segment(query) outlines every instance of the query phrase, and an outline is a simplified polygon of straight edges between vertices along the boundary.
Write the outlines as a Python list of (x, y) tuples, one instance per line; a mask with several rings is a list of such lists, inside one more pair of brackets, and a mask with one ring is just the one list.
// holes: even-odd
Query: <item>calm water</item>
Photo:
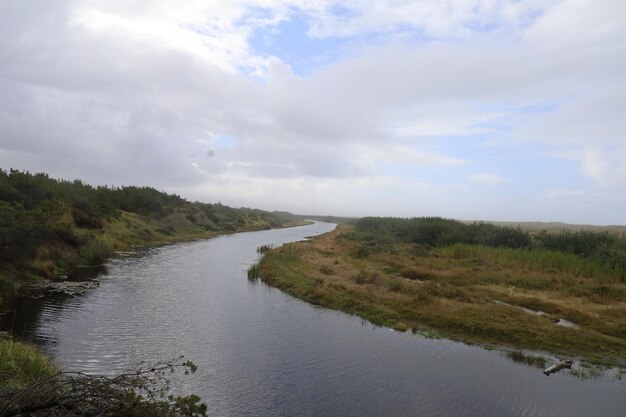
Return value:
[(209, 416), (224, 416), (626, 416), (626, 382), (607, 377), (590, 380), (575, 378), (566, 371), (546, 377), (540, 370), (512, 362), (501, 353), (443, 340), (433, 340), (372, 326), (353, 316), (314, 307), (292, 298), (275, 289), (246, 280), (246, 268), (257, 259), (256, 248), (264, 244), (281, 244), (332, 230), (334, 225), (319, 223), (310, 226), (239, 234), (147, 250), (111, 261), (100, 278), (100, 286), (79, 297), (59, 295), (38, 300), (20, 300), (13, 331), (37, 343), (61, 365), (74, 370), (107, 373), (126, 369), (138, 361), (172, 358), (182, 354), (200, 366), (197, 373), (176, 381), (176, 389), (200, 394), (209, 407)]

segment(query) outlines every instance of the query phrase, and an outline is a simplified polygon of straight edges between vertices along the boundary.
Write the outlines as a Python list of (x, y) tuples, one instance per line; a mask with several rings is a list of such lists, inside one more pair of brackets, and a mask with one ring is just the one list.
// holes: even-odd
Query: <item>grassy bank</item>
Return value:
[[(596, 360), (615, 363), (626, 360), (626, 285), (619, 270), (585, 257), (537, 248), (505, 248), (463, 243), (453, 243), (437, 246), (409, 242), (405, 239), (383, 238), (379, 234), (376, 239), (349, 226), (340, 226), (337, 230), (309, 241), (285, 245), (266, 254), (255, 272), (266, 283), (311, 303), (357, 315), (379, 325), (392, 327), (398, 330), (437, 331), (440, 335), (471, 342), (547, 351), (554, 353), (581, 356)], [(556, 324), (561, 318), (573, 323), (578, 327), (564, 327)]]
[(247, 208), (234, 208), (223, 205), (187, 201), (179, 196), (164, 193), (149, 187), (93, 187), (78, 180), (70, 181), (53, 179), (44, 174), (33, 174), (16, 170), (6, 171), (0, 169), (0, 315), (6, 301), (32, 282), (64, 274), (79, 265), (99, 265), (118, 251), (125, 251), (137, 246), (147, 246), (197, 238), (206, 238), (220, 234), (291, 226), (306, 223), (296, 216), (285, 212), (270, 212)]
[[(38, 281), (55, 278), (79, 266), (100, 265), (118, 251), (198, 238), (207, 238), (220, 234), (294, 226), (308, 223), (287, 212), (274, 212), (187, 201), (178, 196), (164, 193), (149, 187), (93, 187), (78, 181), (53, 180), (45, 174), (33, 174), (12, 170), (7, 172), (0, 169), (0, 315), (11, 298)], [(114, 410), (98, 415), (203, 415), (203, 407), (195, 396), (154, 399), (137, 397), (133, 390), (145, 393), (145, 388), (161, 377), (148, 369), (144, 380), (133, 375), (112, 380), (61, 375), (56, 367), (33, 346), (9, 339), (0, 339), (0, 413), (1, 415), (3, 394), (16, 392), (34, 384), (45, 391), (30, 398), (17, 396), (27, 407), (53, 393), (60, 393), (67, 405), (77, 409), (88, 408), (96, 396), (103, 410), (108, 407)], [(98, 384), (107, 392), (106, 401), (99, 397)], [(60, 406), (54, 396), (50, 401), (51, 407)], [(36, 415), (47, 415), (48, 408), (42, 408)], [(166, 363), (161, 369), (169, 371), (172, 365)]]

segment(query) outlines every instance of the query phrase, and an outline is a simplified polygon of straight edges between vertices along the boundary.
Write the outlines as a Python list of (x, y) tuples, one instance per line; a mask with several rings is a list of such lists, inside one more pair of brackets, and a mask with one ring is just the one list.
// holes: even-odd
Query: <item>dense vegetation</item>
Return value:
[[(5, 301), (27, 284), (67, 273), (77, 266), (101, 264), (116, 251), (185, 239), (208, 237), (222, 233), (280, 227), (303, 222), (298, 217), (286, 212), (270, 212), (246, 208), (233, 208), (220, 204), (189, 202), (177, 195), (166, 194), (149, 187), (94, 187), (79, 180), (71, 181), (54, 179), (43, 173), (35, 174), (14, 170), (7, 171), (0, 169), (0, 315)], [(0, 415), (60, 415), (146, 416), (150, 415), (179, 416), (205, 415), (206, 408), (195, 395), (180, 397), (167, 395), (165, 373), (176, 367), (191, 367), (189, 363), (165, 363), (113, 378), (61, 372), (34, 348), (17, 341), (0, 339)]]
[(624, 277), (625, 240), (623, 236), (611, 232), (559, 231), (529, 233), (519, 228), (480, 223), (470, 224), (438, 218), (395, 219), (391, 218), (363, 218), (352, 225), (339, 226), (335, 232), (303, 242), (286, 245), (268, 252), (262, 260), (249, 271), (249, 279), (260, 279), (306, 301), (358, 315), (373, 323), (398, 329), (442, 335), (467, 341), (549, 351), (558, 354), (581, 355), (598, 361), (623, 364), (626, 359), (626, 284)]
[(375, 251), (384, 250), (386, 244), (397, 242), (420, 244), (426, 247), (445, 247), (455, 244), (476, 245), (494, 248), (525, 249), (537, 254), (547, 251), (573, 255), (586, 259), (610, 270), (626, 283), (626, 239), (618, 234), (607, 231), (596, 232), (584, 230), (573, 231), (563, 230), (556, 232), (543, 231), (536, 233), (525, 231), (518, 227), (500, 226), (489, 223), (477, 222), (469, 224), (454, 220), (432, 217), (407, 219), (401, 218), (382, 218), (368, 217), (355, 221), (354, 231), (364, 243), (360, 250), (362, 255)]
[(43, 173), (34, 174), (15, 170), (0, 170), (0, 303), (22, 283), (37, 277), (51, 278), (77, 265), (99, 265), (117, 250), (124, 250), (135, 245), (156, 244), (176, 240), (210, 236), (219, 233), (279, 227), (298, 220), (294, 215), (282, 212), (270, 212), (246, 208), (233, 208), (220, 204), (189, 202), (177, 195), (166, 194), (149, 187), (126, 186), (122, 187), (91, 186), (79, 180), (71, 181), (54, 179)]

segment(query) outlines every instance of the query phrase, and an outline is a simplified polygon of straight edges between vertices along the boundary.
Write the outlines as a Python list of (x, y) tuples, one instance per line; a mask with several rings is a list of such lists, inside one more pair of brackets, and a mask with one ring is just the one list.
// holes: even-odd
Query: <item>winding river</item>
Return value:
[(620, 416), (626, 416), (626, 375), (622, 380), (610, 375), (587, 379), (575, 378), (568, 370), (546, 377), (539, 369), (511, 361), (504, 353), (444, 340), (436, 340), (371, 325), (354, 316), (314, 307), (258, 282), (246, 280), (247, 267), (257, 260), (256, 247), (266, 244), (282, 244), (332, 230), (334, 225), (319, 222), (303, 227), (236, 234), (210, 239), (146, 249), (111, 260), (98, 279), (100, 284), (81, 296), (56, 295), (39, 299), (21, 299), (11, 324), (14, 332), (40, 345), (60, 366), (100, 374), (125, 370), (139, 361), (165, 359), (184, 355), (199, 366), (197, 373), (174, 380), (176, 391), (198, 393), (209, 407), (210, 416), (450, 416)]

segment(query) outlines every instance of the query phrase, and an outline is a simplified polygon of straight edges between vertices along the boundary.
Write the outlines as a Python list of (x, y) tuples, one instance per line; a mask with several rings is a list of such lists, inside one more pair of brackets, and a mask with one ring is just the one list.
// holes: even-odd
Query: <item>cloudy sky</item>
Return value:
[(149, 185), (193, 200), (298, 212), (343, 215), (443, 216), (462, 219), (535, 220), (601, 224), (626, 224), (626, 8), (625, 0), (352, 0), (0, 0), (0, 167), (49, 172), (52, 176), (110, 185)]

